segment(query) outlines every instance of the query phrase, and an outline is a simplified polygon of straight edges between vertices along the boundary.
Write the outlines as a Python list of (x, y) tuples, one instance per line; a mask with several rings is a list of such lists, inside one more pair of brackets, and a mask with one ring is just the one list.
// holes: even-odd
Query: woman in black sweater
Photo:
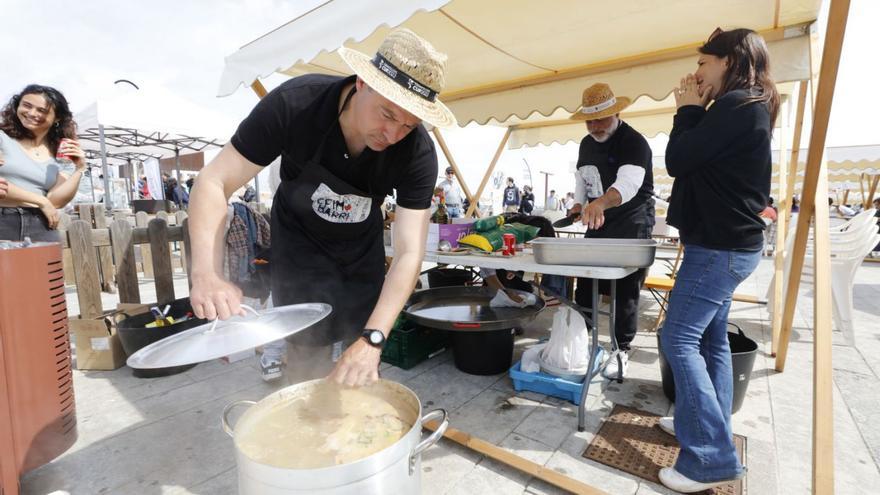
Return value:
[(770, 140), (780, 98), (769, 75), (769, 58), (764, 40), (756, 32), (742, 28), (726, 32), (717, 29), (700, 49), (696, 74), (686, 76), (674, 91), (678, 108), (666, 152), (667, 173), (675, 178), (667, 219), (669, 224), (678, 228), (685, 253), (669, 303), (661, 338), (662, 351), (673, 371), (676, 389), (675, 418), (663, 418), (660, 426), (677, 437), (682, 450), (674, 467), (661, 470), (660, 479), (668, 487), (686, 493), (700, 491), (744, 476), (744, 470), (738, 459), (732, 438), (731, 413), (733, 379), (727, 333), (727, 321), (732, 295), (737, 286), (754, 271), (760, 259), (765, 225), (759, 214), (768, 202), (771, 172)]

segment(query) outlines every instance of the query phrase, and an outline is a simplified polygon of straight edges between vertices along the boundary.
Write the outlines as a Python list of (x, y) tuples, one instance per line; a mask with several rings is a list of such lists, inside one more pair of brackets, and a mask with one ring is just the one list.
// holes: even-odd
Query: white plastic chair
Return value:
[[(878, 233), (876, 224), (861, 221), (848, 225), (848, 229), (840, 234), (846, 234), (845, 239), (835, 236), (831, 236), (831, 263), (832, 307), (835, 326), (842, 333), (846, 344), (851, 346), (855, 344), (853, 319), (852, 286), (856, 272), (864, 259), (880, 241), (880, 233)], [(813, 247), (811, 230), (810, 241), (807, 246), (802, 274), (802, 283), (808, 283), (813, 277)], [(789, 273), (791, 266), (791, 258), (789, 254), (793, 245), (794, 236), (792, 230), (786, 241), (785, 273)], [(773, 281), (772, 277), (767, 294), (768, 308), (772, 313), (773, 305)], [(787, 291), (788, 278), (783, 283)]]

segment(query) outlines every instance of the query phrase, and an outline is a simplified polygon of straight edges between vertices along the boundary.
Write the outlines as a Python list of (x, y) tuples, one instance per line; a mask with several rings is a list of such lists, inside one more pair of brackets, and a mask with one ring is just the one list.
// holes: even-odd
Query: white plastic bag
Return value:
[(521, 364), (520, 371), (528, 373), (536, 373), (540, 371), (540, 352), (546, 347), (546, 343), (540, 343), (527, 348), (523, 353), (521, 359)]
[(584, 318), (572, 308), (563, 306), (559, 308), (554, 316), (550, 339), (547, 345), (542, 351), (541, 356), (543, 363), (559, 370), (578, 372), (587, 369), (590, 349), (589, 333)]

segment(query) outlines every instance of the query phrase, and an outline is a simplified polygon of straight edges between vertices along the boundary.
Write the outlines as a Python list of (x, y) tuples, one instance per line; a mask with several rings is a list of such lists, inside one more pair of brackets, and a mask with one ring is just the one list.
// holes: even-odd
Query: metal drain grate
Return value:
[[(658, 472), (661, 468), (673, 466), (680, 450), (678, 443), (674, 437), (662, 431), (657, 424), (661, 416), (620, 405), (615, 406), (583, 454), (586, 458), (659, 484)], [(701, 493), (715, 495), (741, 495), (743, 492), (742, 479)], [(745, 457), (745, 437), (734, 435), (735, 445), (742, 461)]]

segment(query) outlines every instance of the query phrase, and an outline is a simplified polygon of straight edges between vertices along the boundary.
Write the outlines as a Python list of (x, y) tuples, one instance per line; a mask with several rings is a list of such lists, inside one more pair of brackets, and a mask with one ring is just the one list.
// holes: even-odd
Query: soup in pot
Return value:
[(299, 469), (314, 469), (350, 463), (366, 457), (394, 444), (407, 433), (415, 422), (417, 411), (400, 398), (399, 393), (381, 384), (358, 388), (347, 388), (322, 379), (268, 404), (258, 404), (252, 414), (248, 413), (236, 427), (235, 437), (237, 446), (245, 455), (258, 462), (284, 468)]

